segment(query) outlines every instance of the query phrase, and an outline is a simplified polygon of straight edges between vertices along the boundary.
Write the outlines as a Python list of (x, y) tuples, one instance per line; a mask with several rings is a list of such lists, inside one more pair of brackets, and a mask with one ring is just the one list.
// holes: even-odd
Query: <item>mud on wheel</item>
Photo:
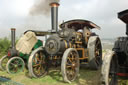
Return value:
[(63, 78), (64, 81), (70, 83), (70, 82), (75, 80), (78, 75), (79, 71), (79, 56), (77, 51), (73, 48), (69, 48), (64, 52), (61, 65), (61, 70)]
[(8, 56), (7, 55), (3, 56), (0, 60), (0, 68), (2, 71), (6, 70), (6, 65), (8, 61)]
[(7, 72), (12, 74), (22, 72), (24, 69), (25, 64), (22, 58), (18, 57), (12, 57), (12, 58), (8, 60), (10, 61), (8, 61), (6, 66)]
[(101, 81), (102, 85), (118, 85), (117, 82), (118, 84), (117, 71), (117, 64), (118, 66), (117, 61), (117, 57), (115, 53), (113, 51), (107, 50), (107, 52), (106, 52), (104, 57), (103, 62), (101, 73)]
[(91, 69), (97, 70), (101, 67), (102, 63), (102, 47), (100, 39), (98, 36), (91, 36), (89, 39), (88, 43), (89, 57), (89, 65)]
[(47, 64), (45, 63), (47, 63), (45, 54), (43, 52), (43, 48), (41, 47), (39, 48), (38, 48), (32, 52), (29, 58), (28, 64), (29, 74), (31, 76), (37, 78), (45, 76), (47, 73)]

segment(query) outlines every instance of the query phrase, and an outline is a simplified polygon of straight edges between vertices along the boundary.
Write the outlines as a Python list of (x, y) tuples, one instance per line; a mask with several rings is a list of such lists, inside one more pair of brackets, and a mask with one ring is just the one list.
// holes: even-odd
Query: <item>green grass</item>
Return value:
[(97, 71), (93, 71), (87, 68), (83, 67), (82, 67), (80, 71), (79, 77), (76, 79), (78, 80), (76, 80), (70, 84), (63, 82), (62, 76), (60, 71), (58, 70), (51, 69), (49, 73), (45, 77), (36, 79), (37, 78), (30, 78), (24, 74), (26, 73), (24, 72), (16, 74), (9, 74), (6, 72), (0, 71), (0, 76), (4, 76), (11, 79), (11, 80), (21, 83), (25, 85), (52, 85), (50, 84), (55, 85), (95, 85), (93, 84), (98, 85), (99, 77), (99, 73), (101, 72)]
[(4, 37), (6, 38), (1, 38), (0, 41), (0, 58), (6, 54), (7, 54), (7, 52), (9, 48), (11, 43), (8, 39), (9, 38)]

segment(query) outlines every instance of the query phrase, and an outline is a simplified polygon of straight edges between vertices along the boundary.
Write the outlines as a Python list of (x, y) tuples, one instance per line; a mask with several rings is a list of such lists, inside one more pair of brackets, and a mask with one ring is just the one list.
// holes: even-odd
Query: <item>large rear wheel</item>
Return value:
[(6, 65), (8, 61), (8, 59), (9, 59), (7, 55), (3, 56), (0, 60), (0, 68), (2, 71), (6, 70)]
[(70, 82), (75, 80), (78, 75), (79, 71), (79, 56), (77, 51), (73, 48), (69, 48), (64, 52), (61, 65), (61, 70), (63, 78), (64, 81), (70, 83)]
[(47, 68), (48, 68), (46, 63), (47, 63), (46, 59), (47, 61), (45, 54), (43, 52), (43, 48), (41, 47), (39, 48), (38, 48), (31, 53), (28, 63), (28, 67), (30, 76), (37, 78), (45, 76), (47, 73)]
[(89, 57), (89, 65), (91, 69), (97, 70), (101, 67), (102, 63), (102, 47), (100, 39), (98, 36), (91, 36), (89, 39), (88, 43)]

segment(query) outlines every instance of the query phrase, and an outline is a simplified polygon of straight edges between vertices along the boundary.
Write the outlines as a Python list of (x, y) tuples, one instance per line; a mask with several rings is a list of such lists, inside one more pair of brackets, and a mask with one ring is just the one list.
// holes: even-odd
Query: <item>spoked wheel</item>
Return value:
[(107, 52), (104, 57), (103, 62), (101, 73), (103, 75), (101, 77), (102, 85), (118, 85), (117, 71), (117, 67), (118, 69), (117, 64), (118, 66), (117, 62), (117, 58), (116, 54), (112, 51), (107, 51)]
[(64, 52), (61, 65), (61, 70), (63, 78), (64, 81), (70, 83), (72, 82), (70, 81), (74, 81), (78, 75), (79, 71), (79, 56), (77, 51), (73, 48), (69, 48)]
[(47, 73), (47, 66), (46, 62), (47, 64), (46, 60), (46, 56), (44, 55), (42, 47), (41, 47), (39, 48), (38, 48), (32, 52), (32, 53), (29, 59), (28, 67), (30, 76), (37, 78), (45, 76)]
[(22, 72), (24, 69), (25, 64), (22, 58), (18, 57), (12, 57), (12, 58), (8, 60), (10, 61), (8, 61), (6, 66), (7, 72), (12, 74)]
[(3, 56), (0, 60), (0, 68), (2, 71), (6, 70), (6, 65), (8, 61), (8, 56), (7, 55)]
[(89, 55), (89, 65), (91, 69), (97, 70), (101, 67), (102, 63), (102, 47), (101, 42), (98, 36), (91, 36), (89, 39), (88, 43)]

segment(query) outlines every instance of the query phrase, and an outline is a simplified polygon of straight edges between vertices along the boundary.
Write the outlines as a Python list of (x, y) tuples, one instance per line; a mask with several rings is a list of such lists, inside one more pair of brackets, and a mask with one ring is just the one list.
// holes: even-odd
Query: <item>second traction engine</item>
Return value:
[(118, 37), (114, 44), (114, 46), (112, 50), (113, 51), (109, 50), (104, 54), (104, 57), (102, 67), (101, 74), (102, 74), (101, 78), (102, 82), (102, 85), (119, 85), (119, 82), (117, 82), (123, 79), (128, 79), (128, 9), (123, 11), (122, 11), (118, 13), (118, 18), (123, 21), (126, 25), (126, 34), (127, 36)]

